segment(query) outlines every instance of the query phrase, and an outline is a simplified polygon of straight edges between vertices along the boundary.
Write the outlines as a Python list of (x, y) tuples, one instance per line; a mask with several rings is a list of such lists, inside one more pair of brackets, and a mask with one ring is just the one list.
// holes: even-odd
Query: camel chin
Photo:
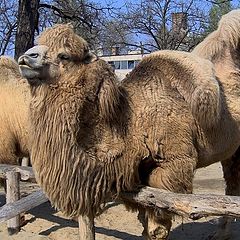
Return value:
[(38, 71), (26, 65), (20, 65), (20, 69), (21, 75), (27, 79), (30, 79), (39, 78), (39, 74), (40, 75)]

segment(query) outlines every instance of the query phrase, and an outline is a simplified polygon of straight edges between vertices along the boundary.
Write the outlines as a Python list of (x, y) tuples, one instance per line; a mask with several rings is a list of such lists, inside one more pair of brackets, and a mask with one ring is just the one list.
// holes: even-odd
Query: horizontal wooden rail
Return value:
[[(164, 209), (175, 214), (183, 216), (195, 220), (199, 219), (203, 217), (212, 216), (230, 216), (240, 218), (240, 197), (232, 196), (215, 195), (195, 194), (179, 194), (168, 192), (153, 188), (145, 187), (138, 192), (134, 193), (133, 192), (121, 194), (121, 198), (124, 200), (141, 205), (146, 208), (159, 209)], [(5, 221), (17, 215), (41, 204), (47, 201), (47, 199), (41, 190), (39, 190), (15, 202), (10, 204), (6, 204), (0, 208), (0, 222)]]
[[(209, 216), (230, 216), (240, 218), (240, 197), (234, 196), (215, 195), (205, 194), (178, 194), (154, 188), (145, 187), (136, 192), (125, 192), (120, 194), (120, 199), (139, 205), (145, 208), (158, 209), (163, 209), (175, 214), (195, 220)], [(6, 221), (39, 205), (47, 201), (48, 200), (42, 191), (39, 190), (27, 196), (14, 202), (6, 204), (0, 208), (0, 222)], [(16, 172), (20, 174), (21, 180), (30, 181), (35, 181), (34, 173), (31, 167), (25, 167), (0, 164), (0, 178), (5, 178), (6, 180), (7, 173)], [(94, 234), (94, 223), (87, 218), (79, 218), (80, 228), (80, 232), (82, 236), (89, 235), (89, 240), (95, 239)], [(7, 187), (11, 188), (11, 184)], [(109, 206), (110, 206), (114, 203), (110, 203)], [(106, 209), (108, 207), (107, 203)]]
[(199, 219), (203, 217), (212, 216), (230, 216), (240, 218), (240, 196), (226, 196), (222, 195), (202, 194), (182, 194), (169, 192), (154, 188), (146, 187), (140, 190), (140, 191), (135, 193), (131, 192), (127, 193), (123, 193), (121, 196), (123, 199), (136, 204), (142, 205), (143, 207), (155, 209), (164, 209), (175, 214), (183, 216), (195, 220)]
[(37, 190), (39, 191), (34, 192), (27, 196), (22, 198), (19, 200), (15, 202), (6, 204), (1, 207), (0, 210), (0, 222), (2, 222), (10, 219), (35, 207), (43, 203), (48, 201), (48, 200), (45, 196), (41, 190)]

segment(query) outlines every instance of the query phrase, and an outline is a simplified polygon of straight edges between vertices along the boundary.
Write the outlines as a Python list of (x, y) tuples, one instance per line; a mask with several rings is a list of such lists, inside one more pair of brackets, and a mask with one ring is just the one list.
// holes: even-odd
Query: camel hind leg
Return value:
[[(240, 148), (238, 148), (238, 149), (234, 155), (230, 158), (221, 162), (223, 171), (223, 175), (225, 180), (226, 185), (225, 194), (228, 195), (236, 196), (240, 196)], [(210, 239), (213, 240), (217, 239), (221, 240), (224, 240), (231, 239), (231, 229), (230, 229), (233, 218), (231, 217), (222, 217), (219, 222), (218, 228), (216, 234)]]
[(223, 171), (223, 175), (226, 183), (226, 187), (225, 191), (226, 195), (239, 196), (240, 194), (240, 146), (239, 148), (236, 152), (231, 158), (221, 162)]

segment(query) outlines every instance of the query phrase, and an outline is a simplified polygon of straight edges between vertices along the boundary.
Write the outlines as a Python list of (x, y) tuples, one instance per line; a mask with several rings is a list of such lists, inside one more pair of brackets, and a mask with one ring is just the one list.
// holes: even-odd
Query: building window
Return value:
[(114, 61), (108, 61), (108, 62), (111, 66), (114, 70), (115, 68)]
[(129, 60), (128, 63), (128, 69), (133, 69), (134, 67), (134, 60)]
[(128, 61), (121, 61), (121, 69), (128, 69)]
[(140, 61), (141, 60), (126, 60), (122, 61), (108, 61), (108, 63), (112, 66), (114, 70), (117, 69), (124, 69), (124, 70), (128, 69), (132, 69), (136, 66), (137, 66)]
[(115, 69), (120, 69), (120, 61), (114, 61)]

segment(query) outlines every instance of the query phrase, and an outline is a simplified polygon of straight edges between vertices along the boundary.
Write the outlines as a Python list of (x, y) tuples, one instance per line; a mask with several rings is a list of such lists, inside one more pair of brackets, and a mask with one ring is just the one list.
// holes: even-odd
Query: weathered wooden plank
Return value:
[(35, 180), (35, 176), (32, 167), (23, 166), (11, 165), (4, 164), (0, 164), (0, 178), (6, 178), (6, 173), (10, 171), (12, 171), (19, 172), (21, 176), (21, 180), (25, 180), (23, 181), (29, 180), (34, 182)]
[(203, 217), (212, 216), (230, 216), (240, 218), (240, 196), (233, 196), (197, 194), (178, 194), (161, 190), (154, 188), (146, 187), (135, 193), (124, 193), (121, 195), (122, 199), (129, 201), (136, 204), (136, 203), (148, 208), (157, 209), (157, 208), (162, 209), (168, 210), (170, 212), (195, 220), (199, 219)]
[[(7, 185), (6, 200), (7, 204), (15, 202), (20, 199), (20, 190), (19, 185), (20, 177), (20, 173), (14, 171), (10, 171), (6, 173), (6, 181)], [(21, 216), (17, 215), (12, 218), (8, 220), (7, 224), (8, 230), (9, 235), (12, 235), (18, 233), (20, 229), (20, 217)]]
[(12, 203), (6, 204), (0, 208), (0, 222), (2, 222), (8, 220), (17, 215), (27, 211), (43, 203), (48, 201), (44, 194), (41, 190), (37, 190), (39, 191), (34, 192), (31, 194), (25, 197), (24, 197), (17, 201)]

